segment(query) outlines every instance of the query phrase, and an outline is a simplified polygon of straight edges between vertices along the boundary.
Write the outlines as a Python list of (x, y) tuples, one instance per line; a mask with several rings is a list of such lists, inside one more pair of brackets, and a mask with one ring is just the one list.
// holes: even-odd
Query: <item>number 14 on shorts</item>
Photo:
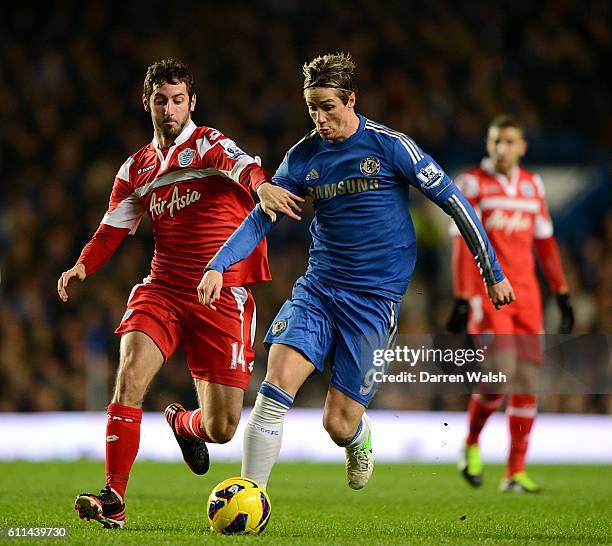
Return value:
[[(244, 346), (242, 343), (234, 342), (231, 344), (232, 352), (232, 358), (230, 366), (231, 370), (237, 369), (238, 365), (240, 365), (243, 372), (247, 371), (246, 361), (244, 355)], [(251, 372), (253, 371), (254, 362), (250, 362), (248, 365), (248, 371)]]

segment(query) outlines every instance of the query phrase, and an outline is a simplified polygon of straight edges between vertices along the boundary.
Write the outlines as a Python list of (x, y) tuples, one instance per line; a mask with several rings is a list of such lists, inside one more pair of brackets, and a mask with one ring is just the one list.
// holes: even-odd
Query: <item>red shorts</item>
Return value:
[(497, 350), (515, 348), (518, 359), (538, 363), (543, 362), (542, 345), (543, 321), (540, 294), (534, 297), (517, 296), (517, 301), (496, 310), (486, 295), (479, 294), (470, 298), (470, 319), (467, 330), (471, 334), (496, 334), (494, 343), (489, 344), (490, 349)]
[(122, 334), (132, 331), (140, 331), (148, 335), (157, 345), (167, 362), (179, 346), (185, 350), (189, 369), (193, 377), (215, 383), (247, 389), (252, 373), (254, 360), (255, 308), (254, 300), (249, 290), (243, 287), (223, 287), (219, 301), (215, 302), (216, 312), (198, 302), (196, 290), (192, 293), (163, 285), (147, 277), (142, 284), (134, 285), (127, 304), (127, 309), (115, 333)]

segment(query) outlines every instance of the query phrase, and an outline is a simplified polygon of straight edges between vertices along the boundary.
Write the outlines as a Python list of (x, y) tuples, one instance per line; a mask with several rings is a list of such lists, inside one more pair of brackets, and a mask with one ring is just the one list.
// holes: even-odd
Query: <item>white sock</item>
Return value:
[(266, 488), (270, 473), (278, 457), (282, 441), (284, 416), (293, 402), (293, 397), (272, 383), (264, 381), (260, 387), (254, 407), (249, 417), (244, 434), (243, 456), (241, 476), (250, 478), (258, 482), (262, 487)]
[(370, 424), (369, 419), (364, 412), (359, 425), (352, 439), (347, 443), (343, 446), (350, 449), (351, 448), (359, 446), (364, 442), (368, 435), (370, 431)]

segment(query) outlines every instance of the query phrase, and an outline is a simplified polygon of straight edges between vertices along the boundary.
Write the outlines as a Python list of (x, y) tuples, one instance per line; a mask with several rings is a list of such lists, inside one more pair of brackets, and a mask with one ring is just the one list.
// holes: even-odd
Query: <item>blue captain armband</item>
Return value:
[[(208, 264), (205, 270), (213, 270), (223, 273), (233, 265), (247, 257), (253, 252), (259, 243), (267, 234), (275, 223), (271, 219), (262, 209), (259, 203), (223, 245)], [(276, 224), (282, 218), (283, 214), (277, 213), (277, 217)]]

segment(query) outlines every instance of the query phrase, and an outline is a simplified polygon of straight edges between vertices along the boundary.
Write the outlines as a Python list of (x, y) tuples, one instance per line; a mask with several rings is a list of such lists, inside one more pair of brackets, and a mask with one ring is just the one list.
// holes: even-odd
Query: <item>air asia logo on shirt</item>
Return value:
[(421, 168), (417, 174), (417, 178), (422, 182), (422, 187), (426, 189), (430, 189), (435, 187), (439, 185), (444, 177), (444, 173), (432, 163), (429, 164), (423, 168)]
[(190, 148), (186, 148), (178, 154), (178, 162), (181, 167), (186, 167), (191, 164), (195, 156), (195, 151)]
[(197, 190), (187, 189), (185, 194), (180, 195), (179, 190), (179, 186), (175, 185), (170, 197), (170, 201), (157, 197), (155, 193), (152, 194), (149, 208), (152, 218), (158, 217), (167, 212), (171, 218), (174, 216), (175, 211), (177, 212), (200, 199), (201, 195)]
[(380, 171), (380, 161), (374, 157), (368, 156), (361, 161), (360, 165), (360, 169), (363, 175), (370, 176), (378, 174)]
[(286, 327), (286, 321), (281, 319), (275, 322), (272, 328), (272, 332), (275, 336), (276, 335), (282, 332)]
[(508, 235), (512, 235), (514, 232), (521, 231), (525, 231), (531, 228), (532, 224), (531, 218), (530, 216), (519, 211), (516, 211), (511, 214), (507, 214), (503, 211), (497, 208), (486, 220), (484, 224), (487, 231), (492, 230), (499, 230), (504, 232)]

